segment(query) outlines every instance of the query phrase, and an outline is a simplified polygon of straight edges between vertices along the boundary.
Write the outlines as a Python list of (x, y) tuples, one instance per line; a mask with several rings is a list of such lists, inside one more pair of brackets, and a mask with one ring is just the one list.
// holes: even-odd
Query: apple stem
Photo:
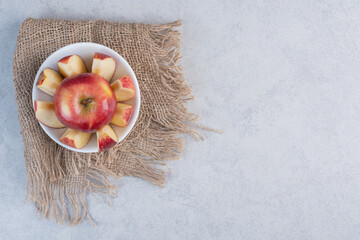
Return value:
[(91, 98), (85, 98), (87, 99), (83, 99), (81, 102), (81, 104), (85, 107), (86, 107), (91, 103), (93, 99)]

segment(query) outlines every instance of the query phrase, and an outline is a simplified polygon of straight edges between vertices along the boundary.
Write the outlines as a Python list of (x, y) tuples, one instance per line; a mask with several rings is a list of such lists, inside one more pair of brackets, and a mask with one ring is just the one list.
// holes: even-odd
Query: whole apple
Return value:
[(62, 83), (55, 92), (54, 99), (54, 107), (56, 115), (62, 124), (70, 128), (86, 132), (94, 132), (101, 129), (110, 122), (115, 112), (117, 102), (113, 91), (110, 85), (102, 76), (92, 73), (79, 73), (81, 74), (73, 75), (64, 79)]

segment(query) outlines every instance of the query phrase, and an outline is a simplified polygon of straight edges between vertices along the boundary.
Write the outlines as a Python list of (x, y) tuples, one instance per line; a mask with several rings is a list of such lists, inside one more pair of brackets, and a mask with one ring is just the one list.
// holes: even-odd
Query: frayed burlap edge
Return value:
[[(76, 153), (65, 149), (54, 143), (37, 127), (31, 128), (36, 123), (33, 118), (32, 106), (28, 103), (30, 96), (25, 97), (22, 82), (25, 75), (20, 74), (24, 70), (27, 59), (23, 55), (22, 45), (26, 44), (26, 31), (31, 25), (41, 21), (57, 21), (55, 20), (37, 20), (29, 18), (23, 23), (19, 33), (16, 51), (13, 62), (14, 81), (19, 117), (25, 148), (25, 156), (28, 178), (27, 202), (33, 202), (39, 214), (44, 218), (54, 219), (59, 223), (68, 223), (74, 226), (87, 217), (92, 225), (94, 221), (89, 213), (86, 197), (87, 191), (98, 199), (111, 203), (111, 198), (116, 197), (115, 185), (110, 181), (109, 177), (133, 176), (141, 178), (159, 186), (163, 186), (165, 179), (166, 161), (179, 158), (183, 148), (183, 138), (178, 134), (187, 134), (198, 140), (202, 138), (198, 130), (200, 128), (205, 128), (197, 123), (198, 116), (188, 112), (184, 104), (188, 100), (192, 99), (191, 90), (183, 77), (181, 67), (177, 65), (180, 58), (180, 33), (173, 29), (181, 25), (180, 20), (169, 24), (153, 25), (135, 24), (125, 25), (135, 31), (142, 37), (137, 41), (148, 42), (149, 60), (156, 75), (156, 92), (166, 99), (171, 100), (171, 104), (164, 105), (160, 104), (154, 105), (151, 113), (141, 110), (139, 118), (131, 134), (122, 142), (112, 149), (102, 153), (86, 154)], [(93, 21), (77, 21), (92, 31), (95, 26), (112, 26), (120, 23), (112, 23), (99, 20)], [(47, 142), (50, 146), (40, 150), (36, 145), (40, 141)], [(144, 80), (143, 89), (150, 88)], [(64, 24), (60, 20), (54, 24)], [(65, 21), (66, 25), (75, 21)], [(30, 75), (34, 74), (30, 68)]]

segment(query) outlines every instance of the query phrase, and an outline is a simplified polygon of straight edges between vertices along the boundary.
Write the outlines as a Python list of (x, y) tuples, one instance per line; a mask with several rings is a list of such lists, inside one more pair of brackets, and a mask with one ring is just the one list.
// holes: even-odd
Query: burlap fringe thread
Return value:
[[(139, 177), (159, 186), (163, 185), (165, 178), (165, 160), (178, 159), (183, 148), (183, 139), (177, 136), (183, 133), (188, 134), (197, 140), (202, 138), (197, 128), (209, 129), (197, 123), (198, 116), (188, 113), (184, 103), (192, 98), (191, 90), (183, 77), (181, 67), (177, 65), (180, 57), (180, 33), (172, 28), (182, 25), (180, 20), (172, 23), (153, 26), (150, 31), (140, 33), (150, 35), (145, 37), (157, 41), (153, 51), (157, 56), (161, 56), (161, 61), (155, 61), (157, 70), (162, 84), (156, 87), (161, 89), (161, 94), (170, 95), (176, 102), (169, 107), (156, 109), (155, 117), (148, 119), (144, 115), (137, 120), (146, 124), (142, 131), (148, 131), (146, 144), (137, 145), (135, 149), (126, 149), (127, 144), (121, 144), (113, 150), (97, 154), (74, 154), (70, 156), (68, 151), (64, 153), (64, 149), (60, 146), (56, 146), (56, 151), (36, 153), (38, 159), (45, 159), (46, 161), (37, 160), (38, 166), (32, 167), (27, 166), (28, 176), (28, 183), (27, 202), (31, 201), (35, 204), (37, 211), (44, 218), (54, 219), (59, 223), (68, 223), (75, 226), (86, 218), (94, 225), (94, 221), (89, 213), (86, 198), (87, 191), (102, 201), (106, 201), (111, 205), (111, 199), (116, 197), (115, 185), (111, 183), (109, 176), (117, 178), (124, 176), (130, 176)], [(125, 161), (137, 162), (133, 167), (124, 169), (123, 172), (114, 172), (111, 168), (111, 161), (115, 156), (129, 152)], [(125, 141), (134, 141), (143, 134), (139, 133), (132, 139), (128, 137)], [(65, 154), (65, 166), (61, 166), (60, 161)], [(148, 151), (147, 145), (153, 146), (154, 151)], [(79, 181), (73, 184), (77, 176)], [(15, 53), (14, 61), (18, 53)], [(66, 184), (68, 180), (72, 184)]]

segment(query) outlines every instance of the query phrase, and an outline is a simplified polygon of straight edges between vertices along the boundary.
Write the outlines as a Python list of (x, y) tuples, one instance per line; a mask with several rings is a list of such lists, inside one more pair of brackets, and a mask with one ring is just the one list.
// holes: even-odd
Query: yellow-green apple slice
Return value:
[(122, 127), (126, 127), (132, 114), (132, 106), (130, 105), (121, 103), (117, 103), (117, 105), (115, 113), (111, 121), (111, 123), (117, 126)]
[(128, 100), (132, 99), (135, 95), (135, 89), (132, 81), (128, 74), (122, 78), (115, 81), (111, 84), (112, 89), (114, 90), (115, 96), (118, 102), (128, 101)]
[(61, 128), (65, 127), (58, 119), (56, 115), (54, 110), (54, 106), (52, 102), (38, 101), (36, 99), (35, 104), (35, 115), (37, 120), (46, 126), (53, 128)]
[(101, 152), (105, 150), (107, 150), (114, 146), (118, 141), (116, 134), (110, 125), (106, 125), (106, 126), (101, 129), (102, 130), (97, 131), (97, 137), (98, 147), (98, 151)]
[(57, 66), (58, 64), (58, 68), (62, 76), (66, 78), (67, 77), (77, 74), (82, 73), (86, 73), (87, 71), (86, 67), (83, 61), (80, 56), (76, 55), (69, 55), (71, 56), (67, 56), (58, 61)]
[(68, 128), (61, 137), (60, 140), (63, 143), (71, 147), (75, 148), (80, 149), (86, 146), (88, 143), (91, 137), (91, 134), (93, 133), (88, 133), (77, 130), (72, 129)]
[(114, 59), (108, 55), (96, 52), (95, 53), (93, 58), (92, 69), (92, 73), (95, 73), (100, 75), (105, 78), (108, 82), (110, 82), (115, 72), (116, 67), (116, 63)]
[(56, 90), (61, 83), (63, 79), (61, 75), (56, 71), (50, 68), (45, 68), (41, 73), (39, 77), (36, 85), (39, 89), (52, 96), (54, 95)]

